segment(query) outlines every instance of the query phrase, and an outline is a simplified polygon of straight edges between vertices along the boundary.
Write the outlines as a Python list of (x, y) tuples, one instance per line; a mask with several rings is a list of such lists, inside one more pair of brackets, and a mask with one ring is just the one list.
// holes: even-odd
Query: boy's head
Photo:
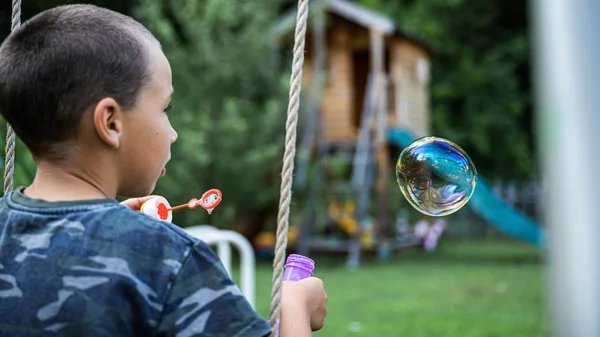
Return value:
[(36, 161), (71, 167), (70, 170), (102, 170), (91, 173), (116, 194), (125, 196), (146, 194), (152, 191), (170, 156), (170, 145), (178, 137), (169, 122), (166, 112), (172, 95), (171, 72), (169, 64), (152, 34), (136, 21), (119, 13), (89, 5), (69, 5), (54, 8), (38, 14), (8, 37), (0, 47), (0, 112), (32, 153)]

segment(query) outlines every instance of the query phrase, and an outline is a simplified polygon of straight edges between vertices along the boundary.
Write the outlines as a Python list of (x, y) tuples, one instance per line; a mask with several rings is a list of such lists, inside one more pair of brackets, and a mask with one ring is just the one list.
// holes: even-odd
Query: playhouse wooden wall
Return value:
[[(321, 102), (322, 118), (326, 140), (333, 143), (352, 142), (356, 140), (360, 118), (363, 108), (365, 89), (370, 66), (369, 49), (369, 30), (341, 18), (329, 16), (326, 37), (326, 59), (325, 70), (327, 78)], [(428, 135), (430, 127), (428, 68), (428, 55), (426, 50), (418, 45), (399, 36), (386, 38), (386, 71), (390, 77), (389, 96), (389, 125), (397, 125), (409, 128), (419, 136)], [(303, 77), (303, 81), (307, 88), (311, 86), (313, 75), (313, 50), (311, 33), (308, 31)]]
[(391, 125), (395, 125), (408, 128), (414, 132), (418, 136), (424, 136), (430, 133), (429, 69), (430, 69), (428, 54), (425, 49), (416, 44), (405, 39), (397, 38), (392, 38), (388, 43), (390, 50), (390, 59), (394, 61), (390, 65), (390, 75), (392, 82), (390, 97), (394, 97), (395, 103), (391, 108), (389, 121)]

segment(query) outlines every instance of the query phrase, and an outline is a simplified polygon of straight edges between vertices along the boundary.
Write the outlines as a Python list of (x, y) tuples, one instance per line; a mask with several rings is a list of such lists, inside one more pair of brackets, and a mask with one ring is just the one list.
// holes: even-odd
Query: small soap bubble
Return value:
[(436, 137), (424, 137), (413, 142), (402, 151), (396, 163), (396, 172), (397, 182), (403, 195), (415, 209), (424, 214), (431, 216), (446, 216), (459, 210), (469, 201), (475, 189), (477, 178), (477, 171), (469, 156), (456, 144), (448, 140)]

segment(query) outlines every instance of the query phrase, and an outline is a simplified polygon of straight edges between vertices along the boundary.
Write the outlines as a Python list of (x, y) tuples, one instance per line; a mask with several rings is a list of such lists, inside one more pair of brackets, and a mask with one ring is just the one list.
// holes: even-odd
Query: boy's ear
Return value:
[(107, 145), (116, 149), (120, 146), (120, 140), (122, 132), (122, 110), (119, 104), (112, 98), (104, 98), (98, 102), (94, 109), (93, 114), (94, 127), (101, 140), (107, 144)]

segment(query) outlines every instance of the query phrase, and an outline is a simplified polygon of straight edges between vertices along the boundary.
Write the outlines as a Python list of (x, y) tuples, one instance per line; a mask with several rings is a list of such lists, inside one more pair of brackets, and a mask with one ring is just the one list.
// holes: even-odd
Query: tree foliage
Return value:
[(482, 172), (495, 178), (528, 178), (535, 173), (535, 160), (531, 121), (529, 58), (530, 49), (526, 1), (509, 0), (359, 0), (362, 4), (374, 8), (391, 16), (402, 28), (421, 35), (437, 46), (438, 51), (432, 58), (432, 84), (431, 93), (433, 130), (435, 134), (453, 140), (465, 148)]

